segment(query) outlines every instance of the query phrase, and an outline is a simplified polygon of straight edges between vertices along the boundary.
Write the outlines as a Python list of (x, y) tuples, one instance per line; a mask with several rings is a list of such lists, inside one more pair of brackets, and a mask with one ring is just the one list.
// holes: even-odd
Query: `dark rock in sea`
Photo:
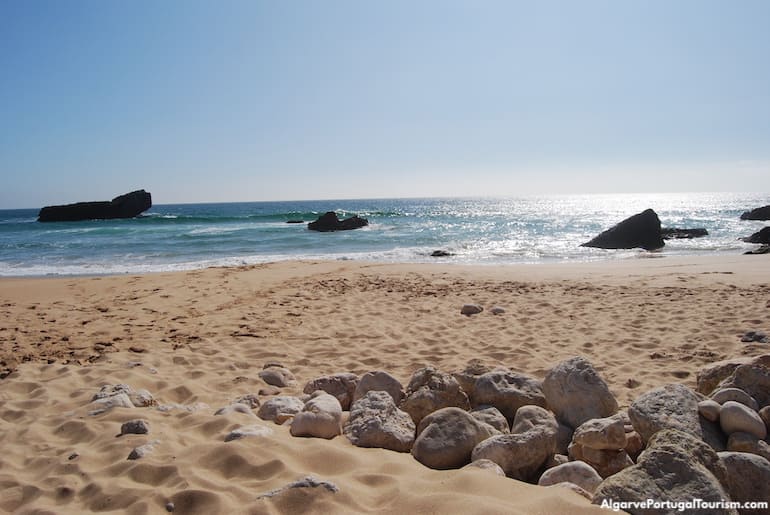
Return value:
[(766, 254), (770, 253), (770, 245), (763, 245), (751, 251), (744, 252), (744, 255), (751, 255), (755, 254), (757, 255), (762, 254)]
[(296, 220), (289, 220), (285, 223), (290, 224), (303, 224), (304, 222), (304, 220), (298, 219)]
[(323, 232), (339, 231), (356, 229), (368, 225), (368, 220), (355, 215), (354, 216), (340, 221), (336, 213), (332, 211), (330, 211), (321, 216), (316, 221), (308, 223), (308, 229)]
[(681, 228), (662, 228), (661, 231), (662, 238), (665, 240), (672, 239), (689, 239), (707, 236), (710, 233), (704, 228), (683, 229)]
[(138, 190), (114, 198), (110, 201), (83, 202), (65, 205), (46, 206), (41, 209), (38, 216), (38, 221), (43, 222), (78, 221), (100, 219), (134, 218), (152, 206), (151, 194), (143, 190)]
[(770, 220), (770, 205), (765, 206), (761, 207), (743, 213), (740, 217), (741, 220), (758, 220), (762, 221), (766, 220)]
[(745, 243), (765, 244), (770, 244), (770, 226), (768, 226), (755, 233), (750, 236), (742, 239)]
[(448, 257), (453, 255), (453, 254), (447, 251), (443, 250), (436, 250), (432, 252), (430, 256), (433, 257)]
[(653, 250), (661, 248), (665, 245), (661, 233), (661, 223), (656, 213), (651, 209), (647, 209), (622, 221), (613, 227), (601, 233), (580, 246), (610, 249), (621, 249), (642, 248), (646, 250)]

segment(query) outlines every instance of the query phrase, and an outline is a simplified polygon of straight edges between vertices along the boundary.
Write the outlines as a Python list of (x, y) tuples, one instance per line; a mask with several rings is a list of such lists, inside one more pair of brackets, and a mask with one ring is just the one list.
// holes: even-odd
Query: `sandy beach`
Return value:
[[(307, 381), (331, 373), (385, 370), (407, 385), (413, 372), (429, 364), (446, 373), (461, 370), (472, 359), (542, 378), (553, 364), (576, 355), (590, 360), (623, 408), (649, 389), (672, 382), (694, 387), (698, 371), (709, 363), (735, 357), (768, 354), (769, 344), (740, 342), (746, 331), (770, 331), (770, 262), (764, 256), (642, 257), (620, 261), (553, 265), (471, 266), (366, 263), (349, 261), (291, 262), (146, 275), (0, 279), (0, 371), (8, 375), (0, 381), (0, 511), (19, 513), (81, 513), (88, 510), (163, 514), (169, 501), (177, 513), (607, 513), (579, 495), (560, 487), (539, 487), (474, 469), (439, 471), (426, 468), (407, 453), (354, 447), (343, 435), (330, 440), (292, 437), (288, 427), (260, 420), (252, 413), (213, 414), (240, 396), (258, 393), (261, 402), (275, 392), (257, 375), (266, 362), (280, 362), (297, 380), (280, 394), (299, 395)], [(104, 384), (148, 390), (154, 405), (141, 408), (118, 408), (93, 416), (91, 400)], [(268, 497), (260, 496), (309, 475), (335, 484), (339, 491), (299, 489)], [(225, 442), (225, 435), (237, 427), (252, 425), (268, 427), (267, 434)], [(139, 417), (149, 422), (150, 434), (117, 436), (123, 422)], [(125, 459), (133, 448), (154, 441), (153, 452), (138, 461)], [(459, 314), (463, 303), (481, 304), (485, 312), (470, 317)], [(505, 314), (492, 315), (493, 306), (503, 307)]]

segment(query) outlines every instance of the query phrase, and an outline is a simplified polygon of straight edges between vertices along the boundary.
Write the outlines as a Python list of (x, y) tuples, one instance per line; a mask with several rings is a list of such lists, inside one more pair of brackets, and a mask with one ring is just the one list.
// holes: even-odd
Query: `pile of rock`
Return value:
[[(348, 372), (315, 378), (305, 385), (303, 397), (278, 396), (261, 403), (259, 417), (289, 425), (292, 435), (329, 438), (344, 434), (355, 446), (381, 448), (410, 453), (421, 463), (433, 469), (454, 469), (471, 466), (531, 483), (567, 486), (600, 504), (608, 499), (643, 500), (650, 498), (688, 501), (696, 497), (706, 500), (733, 499), (770, 500), (770, 487), (752, 488), (747, 485), (770, 478), (770, 448), (766, 439), (770, 420), (770, 356), (719, 363), (701, 372), (698, 392), (680, 384), (663, 385), (639, 396), (627, 410), (619, 410), (617, 401), (592, 364), (580, 356), (554, 365), (542, 380), (503, 368), (491, 368), (474, 359), (465, 369), (450, 374), (428, 367), (416, 371), (405, 388), (396, 378), (381, 370), (357, 376)], [(707, 397), (700, 389), (708, 388)]]

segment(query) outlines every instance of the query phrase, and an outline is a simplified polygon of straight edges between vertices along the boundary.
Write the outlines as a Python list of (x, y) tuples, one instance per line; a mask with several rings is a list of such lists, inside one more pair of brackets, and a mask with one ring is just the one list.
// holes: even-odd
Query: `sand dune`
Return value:
[[(704, 364), (731, 357), (767, 353), (767, 345), (740, 343), (740, 336), (748, 330), (770, 330), (770, 262), (759, 256), (712, 259), (668, 258), (574, 265), (490, 267), (395, 265), (343, 262), (295, 262), (140, 276), (0, 280), (0, 335), (2, 368), (15, 371), (0, 381), (0, 510), (17, 513), (107, 511), (162, 514), (170, 501), (176, 513), (510, 513), (603, 512), (578, 495), (561, 488), (540, 488), (478, 470), (436, 471), (424, 467), (407, 454), (353, 447), (344, 437), (327, 440), (290, 437), (288, 427), (262, 421), (251, 413), (213, 414), (240, 396), (268, 388), (257, 375), (266, 361), (278, 361), (293, 372), (298, 382), (281, 393), (298, 394), (307, 380), (330, 373), (386, 370), (406, 384), (413, 371), (428, 364), (445, 371), (459, 370), (472, 358), (540, 377), (556, 362), (578, 354), (587, 357), (599, 371), (623, 406), (651, 387), (675, 381), (694, 386), (696, 373)], [(91, 400), (103, 385), (121, 384), (149, 391), (156, 403), (140, 408), (117, 408), (94, 416)], [(337, 486), (336, 494), (321, 487), (290, 490), (267, 497), (260, 496), (309, 475)], [(122, 422), (139, 418), (148, 421), (150, 434), (118, 436)], [(259, 434), (225, 442), (228, 432), (252, 425)], [(460, 306), (470, 301), (488, 308), (472, 318), (460, 315)], [(153, 451), (140, 460), (126, 460), (133, 448), (154, 442)], [(498, 304), (507, 312), (493, 316), (488, 309)]]

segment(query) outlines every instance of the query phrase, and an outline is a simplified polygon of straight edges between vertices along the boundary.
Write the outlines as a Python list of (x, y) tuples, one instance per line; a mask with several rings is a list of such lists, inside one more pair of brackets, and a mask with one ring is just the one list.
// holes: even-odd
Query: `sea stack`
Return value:
[(118, 196), (109, 201), (82, 202), (65, 205), (46, 206), (41, 209), (38, 216), (38, 221), (45, 222), (77, 221), (103, 219), (134, 218), (152, 206), (151, 194), (143, 189)]
[(610, 249), (623, 249), (642, 248), (649, 251), (661, 248), (665, 245), (661, 232), (661, 223), (657, 214), (651, 209), (647, 209), (624, 220), (580, 246)]

